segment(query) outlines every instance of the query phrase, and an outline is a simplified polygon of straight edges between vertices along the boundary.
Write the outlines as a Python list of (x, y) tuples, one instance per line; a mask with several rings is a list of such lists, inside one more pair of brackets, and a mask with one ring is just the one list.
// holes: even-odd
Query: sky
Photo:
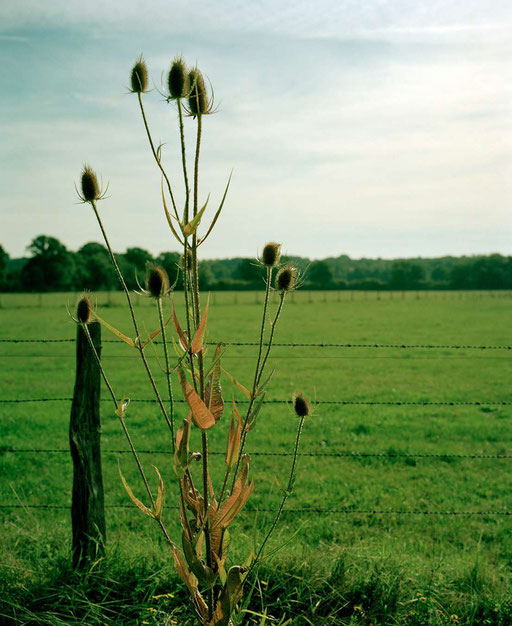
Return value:
[[(0, 7), (0, 78), (3, 88), (0, 100), (0, 243), (11, 257), (23, 256), (30, 241), (41, 233), (57, 237), (71, 250), (102, 238), (90, 206), (79, 204), (74, 187), (84, 162), (90, 163), (110, 187), (99, 208), (115, 251), (138, 245), (154, 254), (178, 248), (165, 222), (160, 195), (160, 177), (148, 146), (135, 95), (128, 91), (130, 68), (142, 52), (147, 63), (153, 89), (143, 97), (154, 140), (163, 143), (163, 161), (181, 206), (183, 194), (176, 109), (159, 94), (174, 55), (183, 54), (190, 66), (197, 65), (213, 85), (217, 112), (204, 118), (200, 186), (201, 200), (212, 194), (200, 231), (204, 231), (221, 198), (229, 173), (234, 170), (230, 190), (217, 227), (201, 249), (202, 258), (255, 257), (268, 240), (281, 242), (286, 253), (317, 258), (347, 254), (355, 258), (512, 253), (512, 3), (508, 0), (307, 0), (219, 0), (215, 2), (157, 0), (153, 2), (52, 0), (2, 0)], [(193, 152), (195, 121), (186, 119), (188, 156)]]

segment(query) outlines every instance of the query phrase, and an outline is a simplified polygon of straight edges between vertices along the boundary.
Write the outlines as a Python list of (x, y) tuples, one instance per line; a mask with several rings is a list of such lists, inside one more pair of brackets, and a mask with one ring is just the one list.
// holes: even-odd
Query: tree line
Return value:
[[(326, 290), (358, 289), (362, 290), (479, 289), (512, 289), (512, 257), (498, 254), (476, 256), (398, 259), (352, 259), (346, 255), (312, 261), (303, 257), (283, 257), (283, 261), (293, 263), (303, 275), (304, 288)], [(104, 245), (94, 242), (87, 243), (76, 252), (68, 250), (65, 245), (52, 236), (40, 235), (32, 240), (27, 249), (29, 257), (11, 259), (0, 244), (0, 290), (5, 291), (36, 292), (93, 290), (117, 290), (119, 286)], [(206, 290), (252, 290), (262, 288), (264, 272), (255, 259), (237, 257), (229, 259), (200, 260), (200, 288)], [(176, 289), (182, 289), (181, 272), (181, 254), (177, 252), (163, 252), (155, 257), (143, 248), (133, 247), (116, 256), (129, 288), (138, 288), (137, 280), (143, 282), (147, 263), (157, 263), (167, 271), (172, 281), (177, 280)]]

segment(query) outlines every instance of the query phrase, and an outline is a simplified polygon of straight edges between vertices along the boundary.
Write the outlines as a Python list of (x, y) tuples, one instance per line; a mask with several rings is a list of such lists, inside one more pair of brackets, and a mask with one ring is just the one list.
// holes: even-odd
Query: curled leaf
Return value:
[(154, 518), (158, 520), (161, 519), (162, 512), (165, 492), (165, 489), (161, 475), (159, 471), (156, 466), (153, 466), (158, 477), (159, 481), (158, 488), (157, 499), (153, 513)]
[(119, 472), (123, 485), (133, 503), (145, 514), (150, 517), (154, 517), (152, 510), (144, 505), (133, 493), (122, 473), (120, 468), (120, 464), (118, 464)]
[(130, 398), (126, 397), (123, 397), (121, 401), (119, 402), (118, 407), (115, 412), (116, 416), (117, 416), (121, 419), (123, 419), (127, 408), (130, 402)]

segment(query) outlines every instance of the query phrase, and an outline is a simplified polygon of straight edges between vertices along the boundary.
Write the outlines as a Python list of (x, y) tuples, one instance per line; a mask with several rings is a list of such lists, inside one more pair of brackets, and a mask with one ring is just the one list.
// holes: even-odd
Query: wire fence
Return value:
[[(512, 459), (512, 454), (443, 453), (435, 453), (397, 452), (393, 451), (377, 452), (351, 451), (347, 450), (332, 452), (301, 452), (296, 455), (300, 457), (353, 458), (373, 458), (388, 459), (403, 458), (426, 459)], [(0, 447), (0, 453), (18, 453), (69, 454), (69, 449), (59, 448), (22, 448)], [(289, 457), (294, 456), (294, 452), (278, 452), (256, 451), (250, 450), (251, 456), (268, 457)], [(140, 454), (161, 455), (172, 455), (172, 451), (144, 449), (136, 451)], [(130, 450), (116, 449), (102, 449), (102, 453), (109, 454), (132, 454)], [(224, 456), (226, 452), (209, 450), (209, 455)]]
[[(274, 347), (294, 348), (298, 347), (319, 348), (372, 349), (429, 349), (437, 350), (442, 349), (465, 350), (512, 350), (512, 345), (486, 345), (464, 344), (438, 344), (420, 343), (416, 344), (412, 343), (354, 343), (306, 342), (272, 342)], [(64, 343), (75, 343), (75, 338), (33, 338), (29, 339), (21, 338), (2, 338), (0, 343), (22, 344), (27, 343), (39, 343), (43, 344)], [(259, 346), (259, 342), (227, 342), (223, 345), (237, 347), (255, 347)], [(108, 343), (121, 344), (120, 340), (110, 339), (102, 339), (102, 343)], [(217, 345), (217, 342), (205, 342), (209, 345)], [(162, 342), (154, 339), (152, 343), (158, 344)], [(172, 346), (172, 341), (167, 343)], [(263, 345), (269, 345), (265, 341)]]
[[(333, 509), (308, 507), (298, 509), (286, 508), (281, 512), (284, 514), (294, 514), (316, 515), (320, 514), (327, 515), (335, 514), (358, 515), (369, 515), (373, 516), (384, 515), (427, 516), (446, 516), (475, 517), (512, 516), (512, 511), (502, 510), (485, 510), (479, 511), (457, 510), (434, 510), (412, 509), (367, 509), (345, 508), (331, 508)], [(36, 509), (40, 510), (65, 509), (70, 509), (70, 505), (48, 504), (33, 505), (21, 504), (13, 504), (5, 505), (1, 504), (0, 509)], [(249, 507), (243, 509), (242, 513), (276, 513), (276, 509)], [(134, 510), (134, 505), (105, 505), (105, 509), (129, 509)], [(179, 510), (179, 506), (166, 506), (167, 509), (175, 510)]]
[[(384, 509), (373, 508), (361, 509), (351, 507), (337, 508), (308, 508), (289, 508), (282, 511), (287, 514), (316, 515), (361, 515), (378, 516), (382, 515), (421, 516), (501, 517), (512, 516), (512, 511), (505, 510), (444, 510), (388, 508)], [(275, 342), (274, 347), (290, 348), (434, 350), (512, 351), (512, 345), (405, 343), (340, 343), (318, 342)], [(301, 452), (298, 456), (314, 458), (408, 459), (454, 460), (458, 459), (477, 460), (512, 460), (512, 454), (398, 452), (392, 450), (381, 452), (341, 450), (343, 451)], [(380, 400), (349, 399), (345, 400), (328, 400), (312, 402), (317, 406), (384, 406), (403, 407), (418, 406), (453, 407), (457, 406), (476, 407), (499, 407), (512, 406), (512, 401), (504, 400), (461, 400), (449, 401), (415, 400)], [(42, 344), (75, 343), (75, 338), (2, 338), (0, 344)], [(69, 454), (69, 449), (49, 448), (19, 448), (0, 446), (0, 453), (23, 454)], [(41, 397), (37, 398), (0, 398), (0, 404), (11, 404), (61, 402), (69, 403), (73, 399), (69, 397)], [(69, 505), (53, 504), (1, 504), (0, 509), (26, 509), (49, 510), (70, 509)], [(267, 457), (288, 457), (294, 454), (290, 452), (270, 452), (258, 450), (249, 452), (254, 456)], [(238, 347), (257, 347), (259, 342), (231, 342), (224, 345)], [(137, 451), (142, 454), (156, 454), (171, 455), (171, 451), (146, 449)], [(104, 454), (129, 454), (130, 450), (114, 449), (103, 449)], [(289, 404), (289, 399), (267, 399), (264, 404)], [(131, 402), (154, 404), (155, 400), (151, 398), (133, 398)], [(267, 512), (275, 513), (275, 509), (255, 508), (248, 507), (247, 512)], [(108, 509), (133, 509), (131, 505), (113, 505), (104, 506)], [(114, 339), (103, 339), (102, 343), (120, 343)], [(212, 451), (212, 455), (224, 455), (226, 452)], [(247, 404), (249, 400), (239, 399), (238, 404)], [(184, 399), (177, 399), (176, 402), (185, 403)], [(52, 356), (50, 355), (22, 355), (26, 356)], [(180, 507), (170, 506), (172, 510)], [(208, 345), (217, 345), (214, 341)], [(111, 402), (105, 398), (103, 402)]]
[[(488, 407), (495, 406), (512, 406), (512, 401), (493, 400), (455, 401), (438, 401), (408, 400), (386, 401), (360, 400), (327, 400), (323, 401), (310, 401), (314, 406), (427, 406), (449, 406), (447, 407), (460, 406)], [(40, 403), (49, 402), (71, 402), (72, 398), (68, 397), (44, 398), (32, 398), (0, 399), (0, 404)], [(262, 404), (279, 404), (283, 405), (290, 404), (290, 399), (266, 399)], [(131, 398), (129, 402), (140, 403), (156, 404), (157, 400), (149, 398)], [(237, 404), (248, 404), (250, 400), (243, 399), (236, 399)], [(175, 399), (173, 402), (183, 404), (187, 402), (183, 399)], [(102, 398), (101, 402), (112, 403), (112, 399)]]

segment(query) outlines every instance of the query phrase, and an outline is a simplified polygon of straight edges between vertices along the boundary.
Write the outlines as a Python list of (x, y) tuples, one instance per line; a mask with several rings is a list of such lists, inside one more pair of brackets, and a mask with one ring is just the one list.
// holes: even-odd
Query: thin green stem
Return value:
[(167, 343), (165, 327), (162, 306), (162, 298), (157, 298), (157, 305), (163, 344), (166, 369), (166, 374), (169, 398), (169, 413), (172, 438), (172, 450), (175, 451), (175, 436), (174, 413), (174, 399), (172, 386), (171, 371)]
[(136, 337), (136, 346), (143, 362), (144, 366), (162, 413), (167, 424), (172, 433), (173, 429), (153, 376), (148, 362), (144, 353), (144, 349), (142, 345), (138, 326), (133, 305), (130, 294), (119, 267), (111, 247), (100, 216), (94, 201), (90, 201), (94, 211), (110, 256), (113, 265), (122, 287), (125, 293), (129, 308)]
[(281, 313), (284, 303), (286, 295), (286, 291), (282, 291), (279, 304), (276, 313), (274, 320), (272, 321), (270, 334), (266, 352), (261, 367), (260, 372), (258, 376), (257, 385), (259, 385), (262, 376), (270, 353), (274, 337), (275, 329)]
[(178, 114), (179, 118), (180, 138), (181, 145), (182, 167), (184, 177), (185, 191), (184, 223), (188, 224), (190, 190), (189, 186), (187, 169), (186, 158), (185, 142), (183, 118), (183, 113), (181, 99), (178, 97), (177, 102)]
[(255, 371), (252, 393), (252, 397), (256, 396), (255, 395), (258, 382), (259, 370), (263, 348), (265, 328), (267, 315), (269, 297), (272, 274), (272, 267), (267, 267), (267, 271), (266, 286), (264, 304), (261, 328), (260, 333), (259, 348), (257, 361)]
[(118, 405), (115, 394), (109, 382), (94, 344), (88, 328), (86, 324), (81, 324), (89, 343), (91, 349), (94, 355), (100, 371), (114, 402), (116, 412), (124, 432), (137, 465), (153, 508), (155, 507), (155, 502), (141, 463), (126, 425), (124, 419), (117, 414)]
[(270, 529), (260, 547), (258, 552), (249, 569), (247, 576), (249, 576), (260, 558), (267, 543), (275, 529), (278, 523), (286, 502), (292, 491), (300, 440), (303, 425), (306, 418), (305, 416), (301, 418), (297, 431), (294, 453), (289, 477), (288, 484), (282, 498), (280, 505)]
[(242, 430), (242, 436), (239, 454), (232, 481), (231, 491), (233, 491), (245, 445), (247, 434), (247, 426), (256, 397), (256, 391), (265, 367), (272, 345), (276, 325), (278, 321), (284, 302), (285, 292), (282, 293), (280, 302), (274, 319), (271, 324), (271, 330), (266, 353), (263, 362), (260, 367), (261, 356), (263, 348), (264, 337), (264, 333), (268, 304), (272, 273), (270, 269), (267, 275), (267, 281), (264, 308), (262, 320), (262, 325), (260, 333), (259, 352), (257, 364), (255, 371), (255, 377), (252, 392)]
[(179, 218), (176, 205), (172, 191), (171, 185), (168, 177), (162, 165), (159, 157), (155, 148), (151, 135), (145, 113), (142, 101), (141, 93), (139, 92), (137, 95), (142, 116), (146, 132), (148, 138), (152, 153), (157, 164), (166, 182), (175, 214), (175, 215), (179, 223)]

